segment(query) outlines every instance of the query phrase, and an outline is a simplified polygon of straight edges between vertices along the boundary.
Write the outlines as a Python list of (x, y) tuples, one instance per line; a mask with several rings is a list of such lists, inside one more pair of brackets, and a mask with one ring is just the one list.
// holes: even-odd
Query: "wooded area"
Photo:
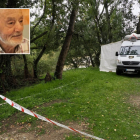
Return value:
[(101, 45), (113, 42), (120, 41), (125, 35), (130, 34), (134, 32), (140, 33), (140, 20), (132, 12), (134, 2), (138, 2), (140, 4), (140, 0), (127, 0), (123, 1), (119, 0), (77, 0), (75, 1), (69, 0), (8, 0), (4, 0), (0, 4), (0, 8), (32, 8), (30, 15), (31, 20), (30, 25), (30, 29), (31, 55), (0, 55), (0, 92), (6, 93), (9, 89), (16, 88), (20, 84), (22, 79), (38, 79), (40, 75), (47, 73), (54, 73), (54, 78), (62, 79), (62, 77), (64, 66), (78, 68), (84, 62), (85, 67), (89, 66), (90, 61), (93, 67), (97, 66), (98, 67), (100, 63), (100, 57)]

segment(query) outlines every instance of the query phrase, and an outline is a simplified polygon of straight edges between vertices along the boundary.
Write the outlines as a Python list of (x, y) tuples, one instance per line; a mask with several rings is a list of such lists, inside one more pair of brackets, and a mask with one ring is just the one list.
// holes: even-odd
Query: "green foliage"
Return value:
[(4, 0), (0, 2), (0, 8), (6, 8), (6, 2), (8, 1)]
[(1, 68), (0, 71), (1, 74), (3, 72)]
[[(44, 74), (48, 72), (54, 72), (57, 60), (60, 52), (60, 48), (58, 48), (57, 51), (50, 51), (50, 53), (46, 54), (44, 54), (40, 61), (38, 65), (38, 74), (40, 75)], [(18, 55), (20, 56), (16, 56), (12, 57), (12, 61), (11, 64), (13, 75), (20, 78), (24, 77), (24, 61), (22, 55)], [(38, 53), (36, 51), (32, 51), (31, 55), (26, 55), (28, 66), (29, 73), (32, 77), (33, 75), (33, 62), (36, 57), (37, 57)]]
[(51, 51), (49, 54), (45, 55), (47, 54), (43, 55), (43, 56), (40, 61), (38, 65), (38, 74), (40, 75), (44, 74), (48, 72), (51, 73), (49, 72), (54, 72), (55, 70), (56, 65), (57, 61), (60, 51), (60, 49), (57, 50), (59, 51), (53, 52), (55, 51)]
[(24, 72), (24, 64), (23, 66), (24, 63), (22, 55), (16, 56), (16, 55), (12, 57), (11, 66), (12, 72), (14, 76), (16, 76), (21, 77), (19, 76), (23, 77), (24, 75), (23, 76)]

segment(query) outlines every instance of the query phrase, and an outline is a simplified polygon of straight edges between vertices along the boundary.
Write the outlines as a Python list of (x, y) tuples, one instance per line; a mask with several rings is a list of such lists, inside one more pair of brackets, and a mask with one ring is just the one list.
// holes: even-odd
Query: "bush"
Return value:
[[(56, 52), (51, 51), (49, 54), (44, 54), (40, 60), (37, 67), (38, 75), (42, 75), (46, 73), (47, 72), (54, 72), (55, 70), (55, 69), (57, 62), (60, 51), (60, 49)], [(23, 56), (21, 55), (16, 55), (12, 57), (11, 65), (12, 69), (12, 72), (15, 77), (20, 77), (20, 78), (24, 77), (24, 63)], [(30, 75), (33, 76), (33, 62), (36, 57), (37, 57), (38, 53), (37, 54), (36, 52), (31, 55), (26, 55), (26, 57), (28, 65), (28, 70)]]

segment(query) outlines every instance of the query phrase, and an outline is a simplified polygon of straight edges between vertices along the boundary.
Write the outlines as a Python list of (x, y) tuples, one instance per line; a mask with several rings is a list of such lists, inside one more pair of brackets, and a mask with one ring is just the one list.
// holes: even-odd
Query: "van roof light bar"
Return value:
[(137, 38), (136, 36), (132, 36), (129, 40), (132, 42), (136, 42)]
[(139, 34), (134, 33), (130, 35), (126, 35), (124, 38), (124, 40), (131, 41), (131, 42), (135, 42), (136, 40), (140, 40), (140, 34)]

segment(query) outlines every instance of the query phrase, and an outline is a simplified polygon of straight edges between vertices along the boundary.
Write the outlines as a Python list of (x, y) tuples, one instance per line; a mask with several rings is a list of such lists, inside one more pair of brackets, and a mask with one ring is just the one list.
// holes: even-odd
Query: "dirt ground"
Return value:
[[(0, 140), (65, 140), (65, 138), (71, 135), (76, 135), (82, 139), (84, 136), (69, 130), (54, 125), (47, 122), (41, 121), (43, 120), (37, 120), (33, 122), (35, 123), (26, 123), (28, 122), (17, 123), (16, 120), (20, 118), (18, 117), (23, 117), (23, 119), (25, 115), (28, 115), (21, 112), (19, 112), (10, 117), (9, 118), (2, 121), (2, 126), (0, 126)], [(82, 122), (72, 122), (66, 121), (68, 122), (58, 122), (60, 123), (75, 129), (85, 132), (88, 130), (88, 125), (90, 124), (86, 124)], [(52, 104), (62, 102), (62, 100), (58, 100), (43, 104), (44, 108), (45, 107), (52, 105)], [(85, 140), (89, 140), (92, 138), (86, 138), (85, 136)], [(64, 100), (63, 102), (65, 102)], [(39, 108), (38, 109), (39, 111)], [(33, 110), (34, 112), (34, 109)]]
[(133, 106), (140, 108), (140, 96), (138, 95), (131, 95), (129, 101)]
[[(39, 120), (37, 120), (36, 126), (31, 126), (33, 125), (29, 123), (27, 124), (20, 124), (16, 125), (10, 124), (10, 126), (9, 127), (3, 126), (2, 125), (3, 129), (6, 129), (4, 133), (0, 135), (0, 140), (65, 140), (66, 135), (67, 137), (71, 135), (76, 135), (82, 138), (85, 137), (81, 135), (63, 128), (56, 126), (55, 126), (52, 124)], [(65, 126), (66, 125), (69, 126), (75, 129), (85, 132), (87, 128), (87, 124), (81, 123), (83, 124), (77, 124), (73, 122), (66, 122)], [(90, 140), (90, 138), (85, 138), (86, 140)]]
[[(65, 140), (65, 138), (70, 136), (71, 135), (76, 135), (82, 139), (84, 137), (85, 139), (86, 140), (91, 140), (91, 138), (85, 137), (82, 135), (76, 133), (60, 127), (59, 126), (55, 126), (52, 124), (39, 120), (36, 121), (36, 124), (27, 123), (23, 124), (21, 123), (17, 124), (16, 125), (14, 121), (16, 117), (17, 116), (13, 116), (2, 122), (2, 127), (0, 127), (0, 133), (3, 133), (1, 134), (0, 135), (0, 140)], [(74, 122), (64, 122), (63, 124), (67, 126), (69, 126), (75, 129), (85, 132), (88, 130), (88, 125), (90, 124), (86, 124), (82, 122), (78, 123)], [(140, 96), (138, 95), (131, 95), (129, 99), (129, 103), (136, 107), (140, 108)]]
[[(76, 135), (75, 133), (70, 131), (63, 128), (58, 127), (54, 127), (53, 125), (46, 122), (44, 122), (40, 121), (42, 122), (35, 127), (38, 128), (30, 131), (29, 129), (32, 127), (31, 124), (19, 125), (13, 126), (11, 125), (9, 129), (4, 134), (0, 135), (0, 140), (64, 140), (66, 136), (69, 136), (71, 134)], [(87, 127), (83, 124), (84, 125), (73, 124), (75, 123), (69, 123), (69, 126), (78, 130), (85, 131), (83, 130)], [(80, 136), (78, 133), (77, 135), (80, 137)], [(86, 138), (87, 140), (90, 138)], [(43, 132), (40, 131), (45, 131)]]

